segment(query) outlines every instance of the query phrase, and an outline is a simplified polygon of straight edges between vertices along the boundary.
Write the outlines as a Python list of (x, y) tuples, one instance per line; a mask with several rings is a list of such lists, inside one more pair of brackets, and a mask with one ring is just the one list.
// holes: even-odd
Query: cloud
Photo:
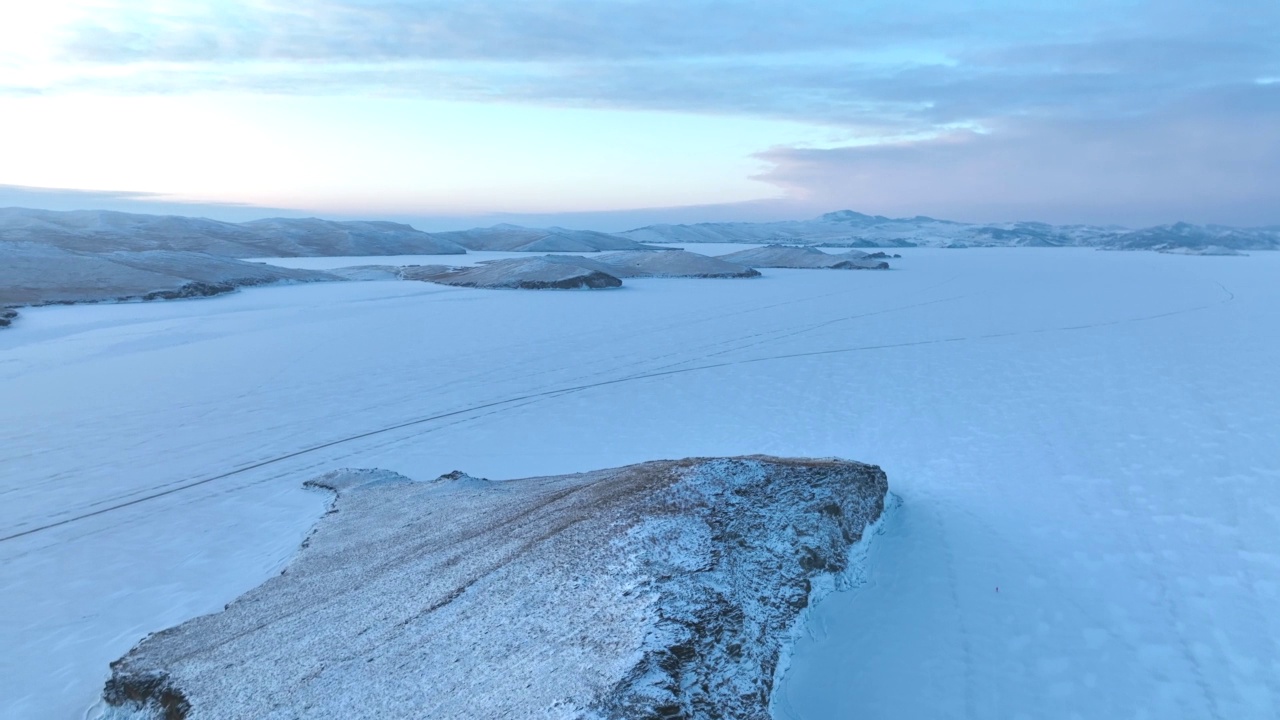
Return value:
[[(83, 0), (84, 11), (50, 35), (48, 57), (13, 60), (0, 46), (0, 95), (79, 93), (141, 94), (226, 92), (281, 95), (368, 95), (774, 118), (828, 126), (833, 140), (824, 147), (774, 149), (763, 156), (777, 165), (765, 178), (802, 196), (862, 208), (857, 198), (912, 214), (926, 206), (1003, 217), (1025, 213), (1039, 197), (1066, 217), (1120, 217), (1120, 197), (1160, 222), (1180, 207), (1251, 218), (1268, 199), (1258, 183), (1275, 180), (1262, 162), (1272, 137), (1251, 122), (1274, 122), (1274, 114), (1249, 104), (1280, 75), (1280, 5), (1273, 0), (1084, 0), (1031, 3), (1009, 0), (890, 2), (744, 0), (320, 0), (304, 3), (268, 0)], [(820, 178), (858, 190), (822, 192)], [(1085, 177), (1103, 172), (1090, 196)]]
[(1061, 222), (1152, 224), (1177, 220), (1260, 225), (1280, 223), (1280, 87), (1251, 84), (1199, 94), (1150, 114), (1091, 120), (1011, 119), (988, 133), (958, 132), (922, 141), (828, 149), (777, 148), (760, 155), (774, 167), (758, 178), (784, 188), (794, 200), (827, 207), (846, 207), (889, 215), (929, 214), (945, 218), (974, 221), (1022, 219)]
[(53, 210), (80, 210), (89, 209), (150, 214), (191, 215), (231, 221), (240, 221), (272, 216), (284, 216), (295, 217), (308, 214), (304, 211), (267, 208), (235, 203), (185, 202), (157, 193), (133, 191), (112, 191), (39, 187), (0, 184), (0, 207), (23, 207)]
[(100, 62), (160, 61), (331, 60), (391, 60), (398, 59), (539, 61), (748, 54), (881, 47), (903, 40), (938, 39), (996, 18), (996, 12), (955, 11), (948, 3), (934, 2), (906, 8), (894, 3), (794, 3), (775, 0), (687, 0), (662, 2), (626, 0), (546, 0), (535, 3), (513, 3), (506, 0), (430, 0), (414, 2), (376, 2), (321, 0), (304, 4), (274, 0), (227, 0), (216, 2), (133, 3), (119, 0), (105, 4), (72, 26), (61, 44), (68, 58)]
[(1258, 0), (1208, 4), (1182, 0), (1148, 3), (1081, 2), (1025, 4), (1004, 0), (965, 4), (928, 0), (918, 3), (781, 2), (777, 0), (548, 0), (531, 4), (495, 0), (431, 0), (415, 2), (324, 0), (303, 4), (273, 0), (142, 2), (114, 0), (65, 27), (56, 40), (57, 79), (32, 89), (137, 93), (230, 90), (271, 93), (371, 93), (587, 107), (754, 115), (840, 125), (871, 136), (894, 136), (1024, 114), (1096, 116), (1148, 111), (1194, 92), (1280, 74), (1280, 5)]
[(766, 221), (811, 218), (826, 210), (790, 200), (760, 200), (732, 203), (579, 212), (454, 214), (374, 213), (335, 212), (330, 208), (274, 208), (246, 204), (178, 201), (162, 194), (132, 191), (108, 191), (48, 188), (0, 184), (0, 207), (21, 207), (54, 210), (107, 210), (132, 213), (184, 215), (236, 222), (272, 217), (324, 217), (329, 219), (384, 220), (407, 223), (428, 232), (458, 230), (504, 223), (521, 224), (534, 227), (558, 226), (612, 232), (622, 231), (657, 223), (684, 223), (714, 221)]

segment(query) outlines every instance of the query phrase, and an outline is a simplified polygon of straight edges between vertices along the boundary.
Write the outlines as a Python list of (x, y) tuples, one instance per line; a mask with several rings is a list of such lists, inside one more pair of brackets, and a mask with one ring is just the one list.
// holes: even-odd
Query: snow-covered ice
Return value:
[(848, 457), (881, 465), (901, 500), (869, 549), (864, 586), (828, 597), (814, 612), (776, 694), (778, 717), (1186, 717), (1271, 718), (1280, 712), (1280, 549), (1280, 282), (1280, 256), (1202, 257), (1064, 249), (903, 250), (892, 274), (772, 270), (750, 283), (640, 278), (610, 293), (505, 293), (390, 281), (270, 287), (194, 302), (34, 308), (0, 338), (0, 543), (0, 718), (77, 718), (100, 694), (109, 664), (147, 633), (216, 610), (280, 570), (328, 503), (324, 495), (299, 489), (301, 481), (337, 466), (385, 467), (421, 479), (459, 468), (493, 479), (558, 474), (668, 457), (750, 454)]

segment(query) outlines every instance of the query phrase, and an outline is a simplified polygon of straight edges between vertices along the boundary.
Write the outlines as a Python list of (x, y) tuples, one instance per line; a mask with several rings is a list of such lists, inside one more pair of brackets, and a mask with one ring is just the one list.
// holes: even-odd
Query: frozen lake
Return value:
[[(421, 265), (471, 266), (487, 261), (536, 257), (544, 253), (489, 251), (469, 251), (465, 254), (450, 255), (339, 256), (307, 257), (255, 258), (250, 260), (283, 267), (310, 270), (323, 270), (366, 265), (390, 265), (394, 266)], [(722, 255), (747, 248), (761, 247), (755, 244), (693, 243), (669, 243), (654, 247), (680, 249), (711, 256)], [(554, 254), (592, 256), (606, 253), (567, 253), (553, 253)], [(842, 252), (845, 248), (819, 248), (827, 252)]]
[(30, 309), (0, 337), (0, 652), (0, 718), (79, 718), (96, 699), (110, 663), (144, 635), (221, 606), (281, 569), (329, 499), (301, 489), (301, 481), (335, 467), (382, 467), (423, 479), (456, 469), (495, 479), (571, 472), (659, 458), (750, 453), (843, 457), (880, 464), (901, 501), (870, 546), (863, 586), (827, 598), (812, 614), (776, 698), (780, 718), (1272, 718), (1280, 710), (1280, 281), (1280, 254), (1217, 258), (1036, 249), (910, 250), (887, 272), (772, 270), (754, 280), (630, 280), (619, 290), (592, 292), (485, 291), (403, 282), (339, 283), (258, 289), (201, 301)]

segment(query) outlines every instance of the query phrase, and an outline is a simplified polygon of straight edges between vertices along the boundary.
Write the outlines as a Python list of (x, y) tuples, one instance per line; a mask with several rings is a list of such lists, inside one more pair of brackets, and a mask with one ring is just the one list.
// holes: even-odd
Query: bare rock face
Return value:
[(401, 276), (408, 280), (418, 280), (463, 287), (525, 289), (597, 289), (617, 287), (623, 283), (620, 279), (606, 272), (579, 263), (559, 262), (549, 258), (534, 257), (490, 261), (470, 267), (412, 266), (401, 269)]
[(770, 245), (764, 247), (747, 249), (719, 256), (719, 259), (755, 268), (853, 269), (888, 269), (890, 265), (882, 260), (868, 258), (865, 253), (854, 251), (839, 255), (826, 253), (814, 247), (802, 247), (779, 245)]
[(752, 457), (652, 462), (583, 474), (492, 483), (455, 472), (431, 482), (416, 482), (387, 471), (343, 470), (308, 483), (337, 492), (334, 504), (287, 570), (216, 613), (150, 636), (117, 662), (104, 692), (109, 717), (169, 720), (323, 718), (765, 718), (779, 657), (817, 577), (845, 571), (851, 547), (882, 511), (888, 483), (879, 468), (850, 461)]

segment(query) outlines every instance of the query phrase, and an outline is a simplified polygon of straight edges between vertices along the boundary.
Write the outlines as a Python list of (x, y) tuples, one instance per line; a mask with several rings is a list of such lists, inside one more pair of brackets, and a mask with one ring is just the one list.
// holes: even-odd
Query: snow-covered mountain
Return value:
[(1269, 228), (1242, 229), (1216, 225), (1199, 226), (1180, 222), (1169, 225), (1162, 225), (1126, 233), (1110, 240), (1106, 246), (1110, 248), (1132, 250), (1138, 249), (1155, 250), (1196, 249), (1220, 248), (1228, 250), (1264, 250), (1280, 248), (1280, 230)]
[(1117, 249), (1157, 249), (1166, 245), (1185, 247), (1205, 247), (1212, 245), (1241, 249), (1280, 249), (1280, 232), (1266, 228), (1242, 230), (1217, 226), (1197, 226), (1181, 223), (1136, 231), (1113, 226), (1069, 225), (1059, 226), (1036, 222), (969, 224), (926, 217), (892, 218), (844, 210), (825, 214), (813, 220), (758, 223), (704, 223), (684, 225), (653, 225), (621, 233), (626, 237), (645, 243), (779, 243), (853, 247), (904, 247), (917, 246), (940, 247), (1113, 247)]
[(469, 230), (436, 233), (435, 237), (453, 242), (469, 250), (484, 251), (552, 252), (586, 252), (646, 249), (640, 242), (617, 235), (592, 231), (574, 230), (556, 227), (541, 229), (508, 224), (501, 224), (486, 228), (477, 228)]
[(80, 252), (167, 250), (202, 252), (229, 257), (367, 256), (461, 254), (468, 250), (552, 253), (639, 250), (650, 248), (644, 243), (739, 243), (817, 245), (840, 247), (1097, 247), (1115, 249), (1227, 248), (1237, 250), (1280, 249), (1280, 227), (1246, 228), (1179, 223), (1136, 230), (1116, 226), (1058, 225), (1036, 222), (971, 224), (926, 217), (892, 218), (846, 210), (828, 213), (812, 220), (757, 223), (731, 222), (647, 226), (616, 234), (556, 227), (532, 228), (506, 224), (460, 231), (428, 233), (394, 222), (275, 218), (239, 223), (189, 217), (146, 215), (104, 211), (54, 211), (0, 207), (0, 242), (32, 242)]
[(399, 223), (275, 218), (242, 223), (231, 223), (201, 218), (136, 214), (107, 211), (53, 211), (22, 208), (0, 208), (0, 241), (39, 243), (71, 251), (92, 252), (165, 250), (202, 252), (229, 257), (280, 257), (349, 255), (460, 254), (466, 250), (452, 242)]

